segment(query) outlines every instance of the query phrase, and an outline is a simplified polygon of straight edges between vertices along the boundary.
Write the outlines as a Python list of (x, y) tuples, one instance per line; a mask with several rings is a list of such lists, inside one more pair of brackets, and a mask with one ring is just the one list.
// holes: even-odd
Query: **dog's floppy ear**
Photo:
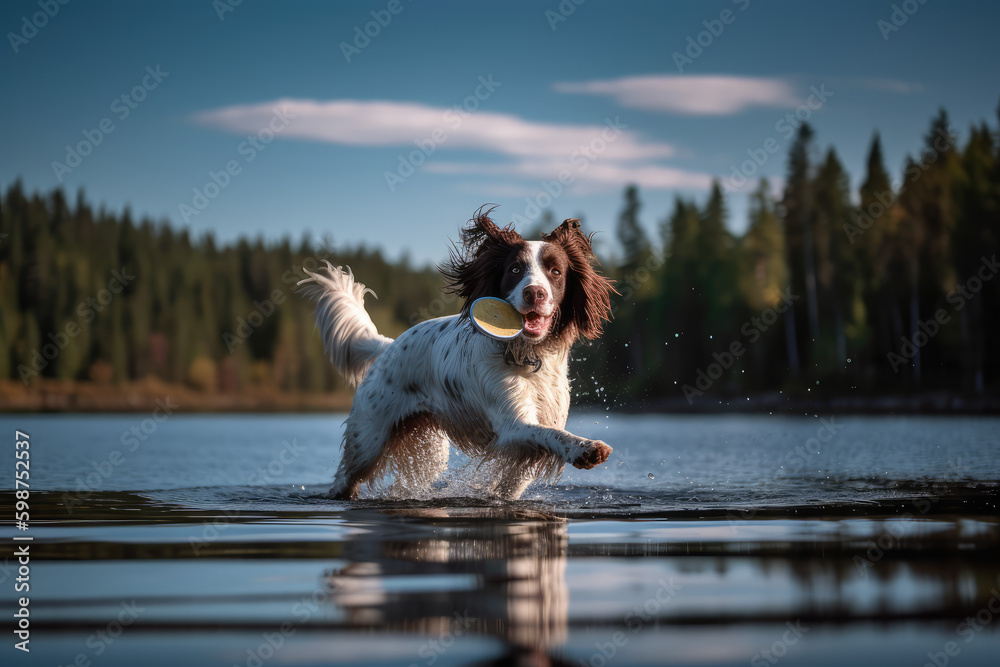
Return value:
[(550, 233), (542, 235), (543, 240), (547, 242), (553, 242), (565, 245), (571, 243), (579, 246), (586, 254), (588, 260), (594, 259), (591, 241), (593, 234), (589, 236), (585, 235), (581, 230), (581, 223), (579, 219), (567, 219)]
[(594, 269), (594, 264), (599, 264), (592, 250), (591, 237), (582, 233), (579, 219), (567, 219), (549, 234), (543, 236), (544, 241), (560, 245), (568, 256), (572, 270), (569, 279), (561, 317), (564, 321), (563, 333), (573, 338), (580, 336), (592, 340), (601, 334), (604, 321), (611, 318), (610, 294), (616, 293), (613, 281), (602, 276)]
[(467, 226), (461, 230), (460, 237), (465, 256), (474, 257), (488, 249), (485, 245), (489, 243), (502, 246), (509, 247), (523, 241), (523, 237), (513, 229), (513, 223), (502, 229), (492, 221), (489, 215), (496, 208), (495, 206), (484, 211), (482, 207), (469, 222)]
[(483, 207), (460, 232), (461, 245), (453, 244), (448, 262), (438, 267), (444, 276), (446, 284), (445, 291), (467, 299), (461, 313), (467, 317), (472, 301), (483, 296), (499, 296), (503, 262), (510, 251), (525, 240), (513, 228), (512, 224), (500, 229), (488, 216), (495, 207), (488, 209)]

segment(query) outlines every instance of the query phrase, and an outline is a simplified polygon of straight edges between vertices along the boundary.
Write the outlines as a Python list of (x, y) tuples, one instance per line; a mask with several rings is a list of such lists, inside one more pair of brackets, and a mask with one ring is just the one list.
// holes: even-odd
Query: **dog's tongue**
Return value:
[(534, 333), (543, 333), (545, 322), (548, 319), (536, 312), (530, 312), (524, 316), (525, 320), (525, 329)]

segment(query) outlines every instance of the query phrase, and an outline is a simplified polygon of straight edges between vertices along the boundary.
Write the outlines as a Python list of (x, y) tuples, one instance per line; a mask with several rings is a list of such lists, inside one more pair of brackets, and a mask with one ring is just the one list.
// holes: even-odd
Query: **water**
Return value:
[[(569, 468), (555, 485), (535, 485), (516, 503), (473, 497), (462, 470), (417, 500), (337, 502), (324, 498), (337, 463), (343, 416), (172, 416), (159, 423), (145, 415), (0, 417), (0, 433), (28, 432), (31, 437), (31, 527), (24, 533), (5, 523), (2, 539), (31, 535), (31, 654), (23, 654), (4, 641), (3, 664), (200, 665), (356, 664), (375, 665), (530, 664), (574, 665), (693, 664), (910, 664), (995, 665), (1000, 645), (1000, 418), (946, 418), (609, 415), (574, 414), (569, 429), (616, 447), (607, 464), (588, 472)], [(15, 576), (9, 549), (0, 571), (0, 601), (13, 610)], [(13, 515), (13, 455), (0, 469), (3, 515)]]

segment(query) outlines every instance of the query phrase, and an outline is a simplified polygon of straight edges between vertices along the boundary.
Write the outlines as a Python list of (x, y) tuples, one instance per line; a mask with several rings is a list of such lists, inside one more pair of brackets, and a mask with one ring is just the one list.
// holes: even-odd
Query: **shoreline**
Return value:
[(775, 392), (745, 397), (700, 397), (691, 403), (682, 397), (639, 400), (632, 406), (617, 406), (618, 410), (628, 413), (689, 414), (721, 414), (725, 413), (754, 414), (760, 413), (777, 414), (923, 415), (1000, 415), (1000, 396), (983, 396), (971, 397), (945, 392), (929, 392), (909, 395), (812, 397), (788, 396)]
[(348, 392), (284, 392), (270, 387), (257, 387), (237, 393), (202, 392), (185, 385), (166, 383), (155, 379), (119, 384), (104, 384), (44, 379), (35, 381), (30, 389), (10, 381), (0, 381), (0, 414), (23, 413), (136, 413), (166, 410), (171, 413), (294, 413), (347, 412), (351, 408), (352, 394)]
[[(28, 388), (11, 381), (0, 381), (0, 414), (23, 413), (133, 413), (162, 409), (169, 398), (171, 412), (186, 413), (291, 413), (350, 412), (353, 394), (349, 392), (284, 392), (271, 387), (257, 387), (237, 393), (202, 392), (185, 385), (167, 383), (154, 379), (122, 384), (109, 384), (41, 379)], [(945, 392), (884, 396), (790, 397), (774, 392), (745, 397), (700, 397), (691, 404), (683, 397), (637, 400), (628, 405), (614, 405), (616, 411), (629, 414), (721, 414), (725, 413), (919, 415), (1000, 415), (1000, 396), (968, 397)], [(594, 410), (607, 409), (607, 403), (574, 402), (574, 409)]]

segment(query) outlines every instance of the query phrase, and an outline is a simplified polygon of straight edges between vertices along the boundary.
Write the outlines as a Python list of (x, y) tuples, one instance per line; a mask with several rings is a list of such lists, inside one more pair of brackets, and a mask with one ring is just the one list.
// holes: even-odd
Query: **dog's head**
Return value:
[(479, 212), (461, 232), (461, 247), (453, 246), (449, 262), (441, 270), (446, 278), (448, 290), (466, 299), (462, 314), (467, 317), (474, 299), (486, 296), (504, 298), (525, 317), (525, 326), (520, 338), (534, 344), (555, 339), (570, 344), (579, 337), (593, 339), (600, 335), (603, 321), (610, 319), (610, 295), (614, 290), (612, 282), (597, 273), (590, 238), (581, 232), (579, 219), (568, 219), (540, 241), (527, 241), (510, 226), (499, 228), (489, 217), (490, 210)]

